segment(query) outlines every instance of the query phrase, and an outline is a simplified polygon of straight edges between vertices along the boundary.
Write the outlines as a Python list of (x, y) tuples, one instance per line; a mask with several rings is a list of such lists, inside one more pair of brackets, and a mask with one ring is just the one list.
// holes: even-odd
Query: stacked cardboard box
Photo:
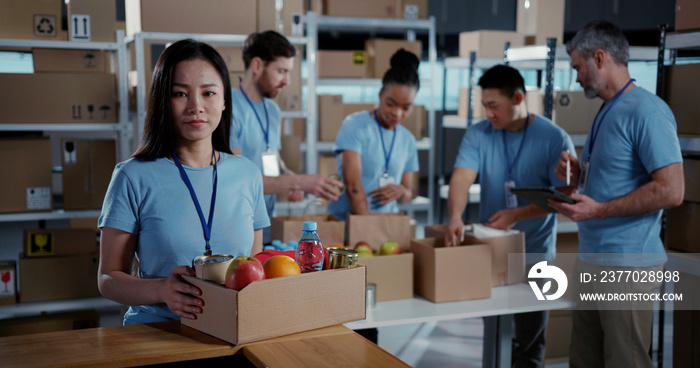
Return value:
[(672, 110), (676, 119), (678, 133), (696, 135), (700, 134), (700, 123), (697, 122), (700, 117), (700, 104), (693, 98), (693, 94), (687, 92), (696, 90), (700, 79), (700, 64), (684, 64), (680, 65), (673, 65), (665, 67), (664, 75), (665, 75), (664, 97), (669, 106)]
[(479, 31), (462, 32), (459, 36), (459, 56), (465, 58), (469, 58), (470, 52), (475, 51), (478, 58), (489, 58), (504, 59), (505, 42), (510, 42), (510, 47), (522, 47), (524, 41), (521, 33), (511, 31), (477, 30)]
[(13, 212), (44, 211), (52, 209), (52, 172), (50, 144), (49, 139), (38, 138), (40, 139), (26, 138), (28, 139), (0, 139), (0, 170), (5, 178), (12, 178), (12, 180), (0, 180), (0, 212)]
[(63, 139), (62, 144), (63, 189), (64, 209), (68, 210), (101, 208), (111, 177), (116, 161), (116, 149), (114, 140)]
[(525, 37), (524, 45), (545, 45), (547, 38), (556, 38), (558, 43), (563, 43), (564, 27), (564, 18), (565, 2), (560, 0), (518, 0), (517, 5), (517, 10), (516, 31)]
[(678, 207), (667, 210), (667, 228), (665, 234), (665, 243), (666, 247), (678, 251), (694, 253), (700, 253), (700, 244), (697, 239), (700, 239), (700, 227), (697, 226), (700, 220), (700, 182), (700, 160), (689, 158), (685, 158), (683, 163), (685, 184), (684, 202)]
[(373, 39), (365, 41), (365, 50), (367, 54), (367, 76), (371, 78), (382, 78), (387, 70), (390, 68), (390, 60), (396, 51), (402, 48), (416, 55), (420, 61), (421, 55), (421, 41), (392, 40), (382, 39)]
[(427, 19), (428, 0), (382, 0), (378, 1), (368, 0), (361, 0), (350, 2), (342, 0), (311, 0), (311, 10), (319, 14), (333, 16), (358, 17), (383, 18)]
[(675, 31), (691, 31), (700, 29), (700, 3), (693, 0), (676, 0), (675, 27)]

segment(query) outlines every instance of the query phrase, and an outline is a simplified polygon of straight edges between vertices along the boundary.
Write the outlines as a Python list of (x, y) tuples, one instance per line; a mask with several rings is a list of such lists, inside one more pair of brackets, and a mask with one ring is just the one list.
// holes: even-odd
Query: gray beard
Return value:
[(585, 88), (584, 90), (585, 96), (589, 99), (594, 99), (598, 97), (598, 92), (595, 90), (591, 88)]

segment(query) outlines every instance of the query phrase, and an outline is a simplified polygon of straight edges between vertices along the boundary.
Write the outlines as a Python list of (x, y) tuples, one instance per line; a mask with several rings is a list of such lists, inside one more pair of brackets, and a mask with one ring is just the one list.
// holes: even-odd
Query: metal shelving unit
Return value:
[[(119, 101), (118, 118), (118, 123), (79, 123), (67, 122), (63, 123), (9, 124), (0, 124), (0, 131), (10, 132), (17, 131), (43, 132), (50, 137), (54, 136), (60, 137), (62, 133), (87, 133), (98, 132), (109, 135), (116, 140), (117, 157), (120, 161), (128, 158), (131, 152), (130, 138), (133, 130), (129, 120), (128, 108), (127, 69), (126, 47), (124, 31), (118, 30), (116, 34), (116, 42), (47, 41), (37, 40), (0, 39), (0, 49), (7, 48), (12, 49), (41, 48), (108, 51), (112, 53), (114, 66), (112, 72), (116, 75)], [(0, 214), (0, 222), (52, 220), (56, 220), (99, 216), (99, 210), (73, 211), (56, 210), (54, 211)]]
[(415, 41), (417, 32), (427, 32), (429, 41), (428, 50), (428, 61), (430, 65), (430, 77), (421, 79), (421, 88), (428, 88), (432, 91), (429, 104), (426, 108), (428, 112), (428, 137), (417, 142), (417, 150), (428, 150), (428, 198), (422, 197), (417, 197), (409, 204), (404, 205), (399, 208), (407, 212), (420, 211), (427, 211), (429, 224), (433, 222), (433, 206), (436, 190), (434, 182), (435, 170), (433, 163), (435, 159), (435, 148), (433, 142), (435, 135), (435, 106), (434, 95), (435, 87), (433, 83), (436, 77), (435, 67), (437, 58), (435, 20), (432, 16), (426, 20), (415, 20), (380, 18), (365, 18), (326, 16), (320, 16), (313, 12), (308, 12), (305, 17), (306, 23), (306, 33), (308, 38), (307, 49), (307, 67), (309, 71), (307, 80), (308, 94), (308, 110), (313, 112), (307, 120), (306, 131), (307, 140), (301, 147), (306, 153), (305, 167), (309, 173), (317, 173), (318, 153), (331, 153), (333, 143), (325, 142), (318, 142), (317, 99), (316, 87), (325, 85), (340, 86), (365, 86), (374, 87), (381, 86), (381, 79), (318, 79), (315, 72), (317, 65), (316, 53), (318, 49), (317, 41), (319, 30), (327, 30), (357, 32), (378, 31), (404, 33), (409, 41)]

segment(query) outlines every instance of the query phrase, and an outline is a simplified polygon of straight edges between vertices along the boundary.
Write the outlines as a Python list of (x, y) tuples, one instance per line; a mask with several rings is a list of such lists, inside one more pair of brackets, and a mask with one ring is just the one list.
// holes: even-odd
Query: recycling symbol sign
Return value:
[(33, 19), (34, 31), (34, 36), (41, 37), (57, 37), (57, 31), (56, 27), (57, 21), (55, 15), (49, 15), (35, 14)]
[(570, 98), (568, 94), (562, 94), (559, 99), (559, 105), (565, 107), (569, 106), (570, 102)]

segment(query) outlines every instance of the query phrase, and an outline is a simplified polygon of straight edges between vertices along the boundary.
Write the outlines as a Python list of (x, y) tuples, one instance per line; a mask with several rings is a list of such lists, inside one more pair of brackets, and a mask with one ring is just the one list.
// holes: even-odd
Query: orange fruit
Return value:
[(275, 255), (266, 260), (263, 265), (264, 272), (266, 278), (272, 278), (281, 277), (300, 274), (301, 271), (299, 266), (294, 259), (286, 255)]

